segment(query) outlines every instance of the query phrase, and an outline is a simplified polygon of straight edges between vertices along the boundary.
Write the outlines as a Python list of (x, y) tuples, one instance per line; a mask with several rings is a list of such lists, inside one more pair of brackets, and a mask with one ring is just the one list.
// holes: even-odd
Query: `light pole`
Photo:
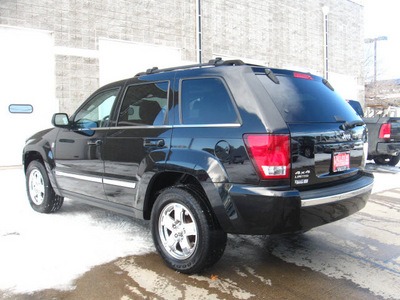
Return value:
[(376, 60), (377, 54), (377, 41), (387, 40), (388, 39), (387, 36), (378, 36), (380, 37), (373, 38), (369, 38), (364, 40), (365, 43), (374, 43), (374, 85), (376, 84), (377, 74), (377, 58)]
[(323, 76), (327, 81), (328, 79), (328, 21), (329, 7), (325, 6), (322, 8), (323, 18), (323, 62), (324, 60), (323, 69)]

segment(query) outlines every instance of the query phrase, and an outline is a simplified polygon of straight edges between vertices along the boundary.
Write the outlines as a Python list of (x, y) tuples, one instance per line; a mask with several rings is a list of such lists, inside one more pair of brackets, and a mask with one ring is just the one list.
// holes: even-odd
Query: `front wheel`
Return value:
[(47, 213), (54, 212), (60, 209), (63, 203), (63, 197), (56, 195), (52, 187), (46, 171), (43, 165), (38, 161), (32, 161), (29, 165), (26, 172), (26, 185), (28, 198), (31, 206), (34, 210), (43, 213)]
[(154, 243), (158, 252), (166, 264), (171, 268), (179, 272), (189, 274), (200, 272), (203, 269), (212, 265), (218, 261), (222, 255), (225, 249), (227, 236), (218, 226), (214, 220), (212, 214), (204, 203), (201, 194), (190, 188), (186, 187), (173, 187), (163, 190), (157, 198), (152, 211), (151, 222), (151, 227)]
[(400, 160), (400, 154), (396, 155), (398, 156), (379, 156), (374, 158), (374, 160), (376, 164), (385, 165), (396, 166)]

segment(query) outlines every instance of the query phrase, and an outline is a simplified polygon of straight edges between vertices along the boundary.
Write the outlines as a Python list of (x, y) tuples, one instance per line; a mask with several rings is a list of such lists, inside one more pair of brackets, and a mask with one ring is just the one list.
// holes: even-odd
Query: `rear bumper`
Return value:
[(373, 182), (373, 175), (363, 172), (359, 178), (350, 182), (330, 187), (301, 192), (295, 189), (277, 190), (273, 190), (263, 187), (251, 187), (247, 186), (231, 185), (228, 191), (229, 201), (225, 202), (225, 208), (229, 208), (229, 212), (230, 224), (229, 228), (222, 228), (228, 232), (244, 234), (272, 234), (287, 233), (306, 230), (344, 218), (362, 209), (365, 205), (371, 193)]
[(380, 154), (390, 155), (395, 156), (399, 154), (400, 152), (400, 143), (377, 143), (377, 153)]

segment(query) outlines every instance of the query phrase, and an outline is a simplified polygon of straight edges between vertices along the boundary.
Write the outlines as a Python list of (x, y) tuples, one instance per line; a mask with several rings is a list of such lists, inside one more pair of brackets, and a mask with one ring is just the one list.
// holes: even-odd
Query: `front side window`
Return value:
[(168, 102), (168, 96), (169, 82), (155, 82), (157, 83), (139, 84), (130, 86), (127, 90), (124, 98), (119, 116), (118, 126), (130, 126), (153, 125), (163, 125), (165, 121)]
[(238, 121), (237, 115), (229, 94), (222, 80), (218, 78), (200, 78), (198, 79), (186, 79), (181, 82), (181, 123), (194, 125), (199, 124), (226, 124), (237, 123)]
[(110, 90), (104, 91), (96, 95), (78, 111), (74, 119), (74, 126), (77, 128), (90, 128), (105, 127), (109, 126), (108, 122), (112, 108), (119, 91), (119, 88)]

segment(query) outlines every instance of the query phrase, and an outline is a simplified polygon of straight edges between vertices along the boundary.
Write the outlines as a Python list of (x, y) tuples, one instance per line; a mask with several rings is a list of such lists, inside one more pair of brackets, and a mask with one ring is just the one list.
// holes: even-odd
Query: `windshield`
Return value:
[[(315, 76), (304, 74), (305, 78), (294, 78), (297, 73), (289, 72), (285, 72), (285, 75), (275, 74), (279, 81), (278, 85), (265, 75), (257, 75), (269, 94), (285, 121), (289, 123), (308, 122), (332, 122), (361, 120), (354, 110), (348, 104), (338, 93), (332, 90), (322, 83), (322, 78)], [(289, 74), (294, 74), (294, 76), (289, 76)]]

